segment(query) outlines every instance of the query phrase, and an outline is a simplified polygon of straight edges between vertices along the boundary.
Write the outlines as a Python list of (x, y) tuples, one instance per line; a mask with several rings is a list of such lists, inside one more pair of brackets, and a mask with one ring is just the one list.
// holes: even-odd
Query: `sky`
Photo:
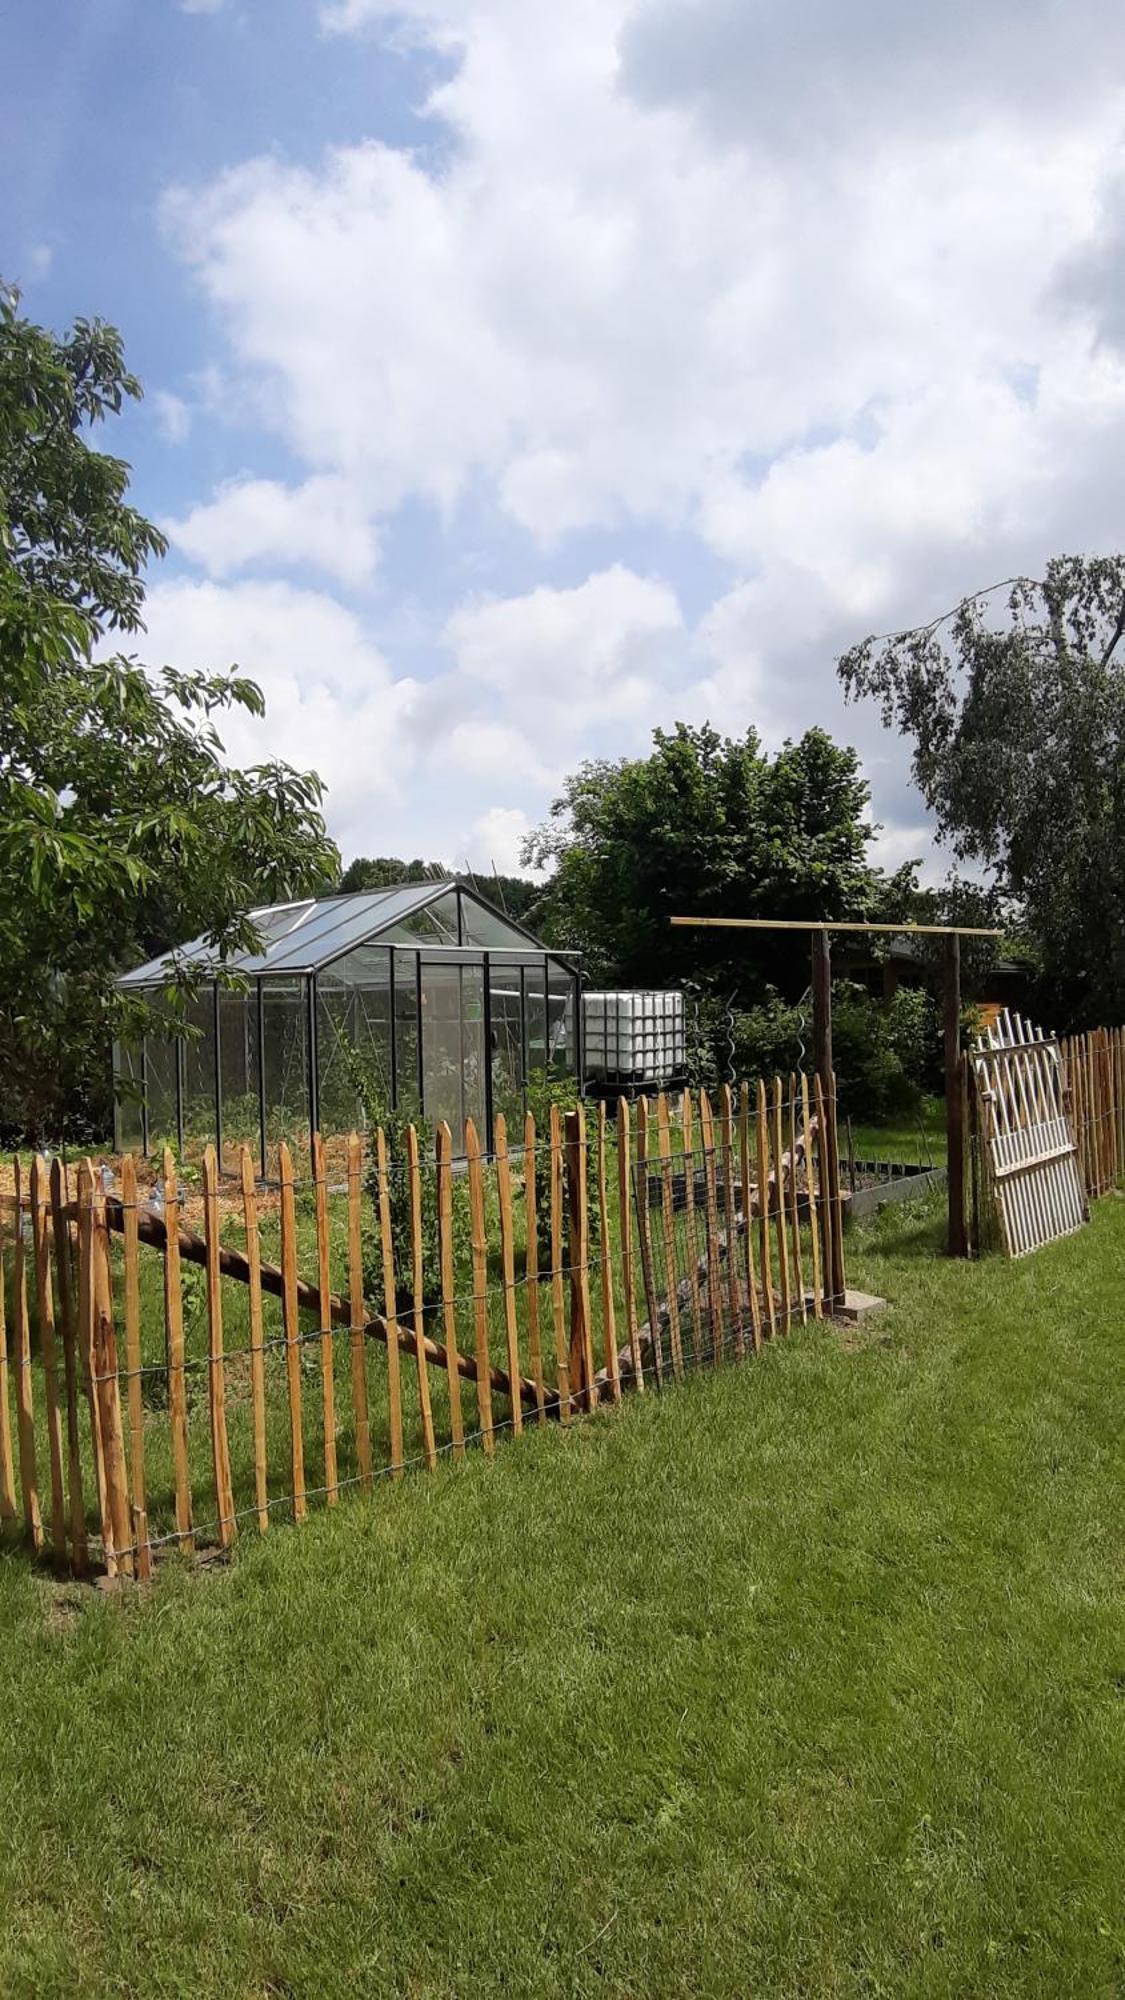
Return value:
[(170, 556), (152, 569), (140, 658), (187, 668), (238, 665), (263, 685), (268, 717), (227, 728), (227, 752), (242, 764), (277, 755), (324, 778), (328, 824), (343, 850), (516, 867), (522, 839), (584, 758), (643, 754), (654, 727), (707, 720), (731, 735), (754, 726), (771, 749), (815, 723), (856, 746), (871, 784), (883, 864), (924, 855), (929, 876), (943, 873), (904, 746), (867, 706), (844, 708), (833, 663), (858, 637), (923, 621), (1002, 576), (1039, 573), (1049, 553), (1119, 550), (1125, 434), (1125, 11), (1113, 0), (948, 0), (942, 9), (861, 0), (407, 0), (393, 11), (367, 0), (7, 0), (0, 44), (0, 273), (21, 285), (28, 314), (61, 329), (78, 314), (114, 321), (147, 394), (104, 439), (134, 466), (133, 498), (170, 536)]

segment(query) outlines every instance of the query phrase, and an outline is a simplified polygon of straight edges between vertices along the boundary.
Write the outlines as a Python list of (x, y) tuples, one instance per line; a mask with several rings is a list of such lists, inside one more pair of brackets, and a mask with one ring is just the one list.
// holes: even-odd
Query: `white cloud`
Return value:
[(258, 561), (313, 566), (351, 586), (369, 582), (377, 560), (377, 537), (361, 501), (349, 482), (329, 475), (311, 478), (297, 489), (273, 480), (245, 478), (223, 484), (212, 501), (195, 506), (184, 518), (162, 523), (172, 542), (213, 577), (223, 578)]
[[(621, 532), (628, 554), (569, 590), (550, 585), (461, 605), (444, 630), (457, 670), (418, 702), (444, 744), (459, 727), (478, 788), (495, 784), (516, 734), (541, 777), (576, 751), (637, 746), (652, 723), (708, 712), (731, 729), (758, 721), (773, 738), (818, 720), (859, 740), (876, 780), (880, 812), (914, 833), (919, 812), (903, 781), (903, 755), (862, 711), (841, 712), (832, 657), (865, 629), (927, 614), (1012, 568), (1034, 568), (1053, 546), (1102, 545), (1117, 531), (1116, 471), (1125, 442), (1125, 365), (1113, 346), (1120, 315), (1118, 208), (1101, 197), (1119, 180), (1125, 19), (1095, 0), (953, 0), (943, 14), (879, 0), (795, 9), (773, 0), (427, 0), (335, 0), (320, 16), (336, 32), (412, 33), (455, 58), (427, 107), (450, 141), (430, 155), (370, 143), (337, 148), (312, 168), (264, 156), (168, 201), (167, 222), (227, 332), (234, 378), (309, 471), (302, 488), (243, 481), (177, 525), (181, 545), (218, 576), (249, 560), (312, 560), (347, 583), (371, 573), (374, 525), (412, 495), (438, 503), (449, 535), (495, 506), (551, 552), (578, 529)], [(695, 636), (638, 549), (651, 529), (673, 534), (679, 564), (730, 568)], [(335, 519), (307, 496), (332, 481), (342, 500)], [(535, 801), (510, 793), (489, 811), (536, 811)]]
[(393, 678), (385, 659), (366, 637), (357, 619), (329, 596), (280, 583), (244, 582), (232, 585), (181, 580), (159, 583), (148, 593), (143, 656), (155, 666), (167, 660), (184, 669), (222, 670), (235, 664), (262, 686), (268, 710), (264, 723), (237, 711), (221, 719), (220, 730), (230, 761), (245, 766), (275, 755), (302, 769), (317, 769), (328, 788), (328, 814), (331, 830), (349, 852), (367, 850), (383, 835), (384, 851), (397, 851), (390, 831), (398, 824), (415, 760), (410, 740), (410, 720), (418, 695), (416, 682)]
[(192, 415), (190, 406), (185, 400), (173, 392), (158, 388), (150, 394), (149, 400), (155, 412), (157, 426), (164, 441), (177, 446), (187, 441), (192, 427)]
[(514, 598), (477, 598), (460, 607), (446, 624), (445, 638), (464, 674), (504, 698), (511, 713), (523, 716), (547, 743), (559, 734), (596, 737), (609, 721), (629, 724), (652, 714), (659, 688), (666, 685), (680, 662), (687, 641), (678, 604), (669, 587), (617, 565), (570, 589), (542, 588)]
[(520, 853), (523, 841), (532, 827), (526, 813), (517, 808), (492, 807), (473, 823), (467, 842), (467, 853), (481, 871), (482, 885), (487, 889), (486, 874), (493, 864), (499, 873), (515, 873), (520, 871)]

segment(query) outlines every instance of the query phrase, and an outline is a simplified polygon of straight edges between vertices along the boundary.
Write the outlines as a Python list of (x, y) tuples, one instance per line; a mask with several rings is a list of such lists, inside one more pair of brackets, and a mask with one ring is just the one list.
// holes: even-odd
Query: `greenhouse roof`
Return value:
[[(249, 913), (264, 939), (260, 951), (235, 953), (220, 961), (207, 938), (197, 938), (173, 954), (164, 954), (120, 976), (118, 986), (129, 989), (163, 984), (173, 958), (177, 966), (189, 965), (214, 975), (219, 967), (245, 975), (310, 973), (335, 961), (355, 946), (377, 942), (397, 943), (431, 950), (466, 945), (483, 949), (541, 952), (545, 948), (529, 933), (453, 877), (418, 883), (395, 884), (378, 890), (319, 898), (256, 908)], [(417, 929), (400, 930), (415, 919)]]

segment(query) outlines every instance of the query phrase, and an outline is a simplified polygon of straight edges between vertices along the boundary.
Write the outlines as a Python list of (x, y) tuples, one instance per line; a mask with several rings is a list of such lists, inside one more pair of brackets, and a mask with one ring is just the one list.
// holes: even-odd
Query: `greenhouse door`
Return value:
[(443, 1121), (449, 1124), (455, 1153), (464, 1153), (464, 1121), (471, 1117), (484, 1145), (486, 1136), (483, 968), (479, 965), (453, 964), (423, 960), (421, 970), (424, 1108), (427, 1121), (433, 1125)]

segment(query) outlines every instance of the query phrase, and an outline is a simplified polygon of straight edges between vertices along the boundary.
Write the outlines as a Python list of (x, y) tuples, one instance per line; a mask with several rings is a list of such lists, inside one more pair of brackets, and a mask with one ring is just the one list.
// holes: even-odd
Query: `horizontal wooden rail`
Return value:
[[(416, 1336), (413, 1330), (397, 1326), (399, 1349), (416, 1357), (419, 1337), (426, 1360), (447, 1371), (450, 1362), (446, 1347), (426, 1335)], [(168, 1242), (165, 1219), (141, 1209), (137, 1213), (138, 1240), (164, 1251)], [(250, 1281), (250, 1261), (243, 1252), (224, 1246), (218, 1251), (219, 1272), (244, 1284)], [(181, 1226), (177, 1233), (180, 1258), (207, 1267), (206, 1240)], [(260, 1289), (278, 1298), (284, 1299), (284, 1275), (280, 1266), (264, 1262), (260, 1266)], [(299, 1308), (315, 1314), (323, 1326), (320, 1292), (316, 1286), (298, 1277), (297, 1298)], [(352, 1326), (351, 1303), (337, 1293), (329, 1293), (329, 1324), (345, 1327)], [(106, 1196), (106, 1224), (118, 1233), (124, 1233), (125, 1209), (119, 1196)], [(363, 1331), (388, 1345), (389, 1327), (381, 1315), (367, 1314)], [(475, 1356), (457, 1355), (457, 1370), (465, 1379), (476, 1382), (479, 1373)], [(535, 1383), (521, 1376), (517, 1378), (521, 1401), (537, 1408), (538, 1394)], [(490, 1366), (490, 1385), (504, 1395), (510, 1395), (510, 1379), (504, 1371)], [(557, 1408), (557, 1398), (548, 1398), (548, 1409)]]

